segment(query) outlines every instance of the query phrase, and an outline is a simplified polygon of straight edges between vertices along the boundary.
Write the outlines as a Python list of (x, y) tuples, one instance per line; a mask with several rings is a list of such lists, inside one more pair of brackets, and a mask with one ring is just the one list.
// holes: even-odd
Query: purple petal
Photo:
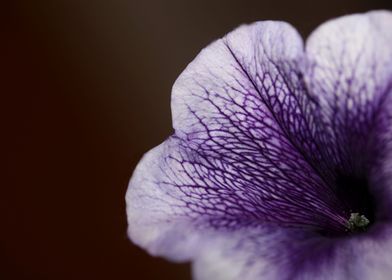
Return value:
[[(201, 279), (296, 279), (357, 279), (383, 279), (392, 268), (382, 248), (390, 248), (392, 242), (384, 231), (374, 230), (372, 234), (339, 239), (332, 239), (323, 235), (345, 231), (349, 212), (366, 204), (357, 194), (350, 200), (352, 192), (340, 194), (342, 175), (355, 180), (353, 186), (362, 185), (362, 177), (366, 177), (372, 193), (377, 199), (385, 193), (392, 198), (391, 178), (392, 154), (392, 105), (390, 101), (392, 64), (391, 45), (391, 12), (374, 12), (369, 14), (344, 17), (327, 23), (314, 32), (308, 41), (305, 52), (299, 34), (289, 24), (278, 22), (261, 22), (241, 27), (204, 49), (180, 76), (173, 87), (172, 100), (173, 125), (176, 133), (162, 144), (146, 154), (136, 169), (130, 183), (126, 198), (130, 238), (151, 253), (180, 261), (196, 259), (195, 276)], [(378, 207), (384, 218), (391, 217), (388, 200), (384, 200), (383, 205)], [(361, 190), (360, 197), (369, 195)], [(288, 275), (279, 275), (284, 270)]]
[(223, 232), (216, 236), (205, 242), (204, 250), (199, 254), (193, 264), (193, 275), (195, 280), (235, 280), (239, 279), (246, 280), (263, 279), (267, 280), (272, 279), (289, 279), (288, 275), (293, 274), (294, 268), (285, 266), (295, 255), (289, 256), (287, 252), (294, 253), (298, 248), (300, 243), (305, 239), (310, 243), (305, 233), (273, 228), (268, 229), (264, 228), (253, 227), (251, 228), (243, 228), (237, 231)]
[[(364, 213), (374, 221), (376, 209), (379, 213), (391, 211), (383, 208), (392, 201), (391, 188), (381, 181), (383, 165), (392, 159), (386, 155), (392, 150), (390, 146), (391, 139), (392, 105), (391, 95), (392, 87), (392, 13), (385, 11), (377, 11), (364, 14), (351, 15), (327, 22), (314, 31), (306, 43), (307, 61), (305, 65), (304, 75), (307, 89), (314, 99), (317, 106), (312, 107), (313, 111), (312, 115), (316, 130), (313, 139), (317, 146), (325, 147), (321, 150), (321, 157), (323, 165), (318, 166), (324, 170), (328, 170), (333, 180), (331, 185), (339, 195), (345, 208)], [(390, 193), (385, 196), (387, 189)]]
[(193, 168), (189, 164), (185, 166), (177, 161), (183, 158), (182, 151), (178, 148), (178, 139), (172, 138), (148, 152), (143, 158), (137, 166), (131, 179), (126, 196), (128, 223), (129, 224), (128, 233), (132, 241), (149, 251), (150, 254), (164, 256), (173, 260), (188, 260), (195, 254), (197, 247), (197, 235), (195, 235), (195, 228), (192, 223), (192, 216), (186, 216), (191, 209), (186, 201), (193, 199), (187, 196), (177, 184), (184, 183), (181, 187), (185, 188), (187, 183), (194, 179), (187, 174), (189, 168)]
[(306, 47), (308, 66), (305, 72), (305, 78), (309, 92), (317, 99), (319, 114), (313, 113), (318, 116), (317, 132), (314, 138), (324, 146), (323, 158), (325, 162), (330, 162), (334, 168), (352, 174), (365, 174), (368, 167), (376, 155), (374, 151), (375, 141), (380, 130), (385, 130), (385, 126), (377, 126), (378, 121), (384, 110), (388, 110), (386, 104), (390, 94), (392, 83), (392, 13), (385, 11), (378, 11), (365, 14), (351, 15), (327, 22), (314, 31), (307, 42)]
[[(312, 141), (310, 117), (305, 114), (310, 111), (307, 106), (310, 102), (303, 88), (299, 66), (304, 59), (302, 41), (297, 32), (288, 24), (273, 22), (262, 22), (241, 27), (205, 49), (187, 68), (177, 80), (173, 88), (172, 103), (174, 126), (177, 136), (186, 141), (189, 148), (202, 157), (215, 160), (208, 169), (221, 169), (224, 177), (232, 174), (236, 179), (224, 178), (235, 185), (221, 184), (209, 184), (210, 188), (228, 188), (231, 192), (244, 193), (240, 197), (232, 196), (237, 202), (245, 202), (257, 223), (278, 223), (282, 225), (299, 225), (320, 228), (327, 226), (333, 230), (343, 228), (345, 221), (340, 204), (328, 185), (321, 179), (316, 168), (307, 160), (309, 152), (317, 149)], [(319, 200), (319, 193), (326, 194)], [(205, 173), (202, 177), (212, 177)], [(215, 195), (223, 200), (227, 198)], [(222, 169), (222, 164), (229, 166)]]
[(305, 159), (302, 149), (297, 143), (310, 132), (300, 104), (306, 104), (307, 95), (302, 95), (300, 76), (296, 71), (297, 65), (303, 58), (302, 41), (296, 31), (286, 23), (274, 22), (262, 22), (241, 27), (207, 47), (184, 71), (174, 85), (172, 102), (175, 136), (146, 155), (137, 168), (130, 183), (127, 198), (130, 235), (133, 241), (153, 253), (179, 259), (190, 258), (194, 243), (192, 234), (183, 236), (182, 227), (188, 232), (192, 227), (235, 228), (251, 224), (278, 224), (282, 226), (311, 228), (317, 230), (344, 230), (346, 220), (342, 215), (337, 198)]
[(345, 280), (350, 279), (363, 280), (367, 279), (388, 280), (392, 272), (392, 264), (390, 260), (390, 250), (392, 249), (391, 226), (374, 230), (369, 236), (363, 235), (348, 239), (330, 239), (301, 231), (276, 229), (268, 230), (260, 228), (244, 228), (238, 231), (223, 233), (216, 237), (209, 240), (203, 250), (197, 257), (193, 265), (194, 280), (253, 280), (257, 279), (270, 280), (297, 280), (302, 279), (333, 280)]

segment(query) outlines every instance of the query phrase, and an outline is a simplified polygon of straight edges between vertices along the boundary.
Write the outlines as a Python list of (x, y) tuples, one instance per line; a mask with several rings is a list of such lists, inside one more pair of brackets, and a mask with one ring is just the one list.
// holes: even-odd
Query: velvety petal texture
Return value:
[(195, 261), (193, 267), (193, 274), (195, 280), (232, 280), (243, 279), (247, 280), (260, 279), (269, 279), (290, 280), (294, 279), (309, 280), (347, 280), (370, 279), (385, 280), (389, 279), (392, 272), (392, 267), (390, 259), (390, 252), (392, 248), (391, 227), (380, 226), (368, 236), (359, 236), (349, 239), (337, 240), (315, 235), (305, 231), (255, 228), (245, 228), (238, 231), (223, 233), (204, 242), (208, 244)]
[(312, 33), (306, 44), (307, 67), (304, 74), (308, 91), (316, 98), (320, 111), (315, 140), (319, 141), (324, 145), (323, 156), (325, 161), (345, 172), (363, 173), (365, 169), (372, 163), (372, 157), (377, 156), (373, 150), (376, 139), (369, 137), (369, 134), (379, 135), (379, 129), (384, 130), (385, 126), (377, 126), (378, 118), (383, 112), (387, 105), (392, 83), (392, 48), (391, 13), (382, 11), (359, 15), (353, 15), (330, 21), (324, 24)]
[[(392, 133), (391, 101), (392, 71), (392, 16), (390, 12), (378, 11), (360, 15), (351, 15), (327, 22), (312, 33), (305, 46), (297, 31), (287, 23), (266, 21), (240, 27), (207, 47), (187, 67), (174, 84), (172, 94), (172, 111), (175, 134), (145, 155), (134, 172), (126, 196), (130, 239), (154, 255), (163, 256), (178, 261), (194, 261), (194, 275), (196, 279), (248, 280), (259, 279), (332, 279), (381, 279), (392, 273), (392, 262), (382, 248), (392, 249), (392, 238), (388, 238), (390, 231), (388, 224), (388, 198), (391, 192), (389, 170), (392, 161), (390, 145)], [(347, 223), (352, 211), (361, 211), (369, 217), (383, 221), (361, 235), (337, 237), (347, 231)]]

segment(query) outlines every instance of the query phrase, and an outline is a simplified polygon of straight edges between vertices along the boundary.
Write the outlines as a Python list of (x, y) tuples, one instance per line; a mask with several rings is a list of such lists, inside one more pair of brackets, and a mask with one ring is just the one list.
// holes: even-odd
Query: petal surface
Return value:
[(363, 14), (359, 14), (342, 17), (325, 23), (315, 30), (307, 40), (306, 49), (308, 64), (304, 74), (307, 87), (310, 93), (317, 101), (320, 112), (313, 113), (317, 122), (317, 132), (314, 139), (325, 147), (323, 154), (324, 161), (330, 163), (332, 168), (342, 173), (349, 174), (366, 174), (369, 167), (378, 153), (373, 149), (377, 146), (378, 134), (383, 133), (386, 124), (378, 125), (381, 115), (389, 110), (387, 105), (392, 84), (392, 13), (387, 11), (376, 11)]
[(307, 61), (304, 65), (304, 78), (307, 90), (314, 99), (317, 106), (312, 107), (316, 131), (313, 138), (317, 145), (324, 147), (321, 151), (323, 165), (317, 167), (328, 171), (329, 177), (324, 177), (335, 190), (347, 212), (360, 212), (365, 214), (372, 220), (376, 220), (376, 215), (385, 216), (385, 207), (391, 203), (392, 189), (381, 180), (384, 170), (383, 166), (391, 160), (385, 155), (389, 153), (392, 134), (390, 130), (392, 122), (391, 112), (392, 66), (392, 13), (387, 11), (376, 11), (363, 14), (358, 14), (342, 17), (325, 23), (315, 30), (308, 39), (306, 45)]
[(389, 253), (392, 248), (392, 240), (389, 236), (392, 232), (390, 225), (380, 225), (367, 236), (363, 235), (348, 239), (335, 240), (301, 231), (276, 229), (268, 230), (260, 228), (244, 228), (238, 231), (219, 235), (218, 237), (212, 238), (206, 247), (197, 257), (193, 264), (193, 275), (195, 280), (208, 280), (212, 279), (221, 280), (253, 280), (257, 279), (270, 280), (331, 280), (365, 280), (369, 279), (380, 280), (388, 280), (392, 271), (392, 266)]
[[(392, 248), (387, 234), (380, 236), (375, 234), (337, 240), (313, 233), (323, 233), (323, 229), (341, 231), (345, 228), (350, 208), (337, 193), (337, 180), (342, 173), (352, 176), (367, 176), (373, 189), (392, 189), (388, 186), (391, 162), (386, 144), (391, 143), (391, 79), (392, 61), (391, 12), (374, 12), (368, 14), (343, 17), (324, 24), (313, 33), (307, 42), (305, 52), (302, 40), (292, 26), (279, 22), (263, 22), (241, 27), (204, 49), (180, 76), (173, 87), (172, 98), (173, 125), (176, 133), (162, 144), (146, 154), (136, 169), (130, 183), (126, 198), (130, 237), (137, 244), (155, 255), (164, 256), (178, 261), (195, 260), (195, 277), (200, 280), (213, 279), (331, 279), (385, 279), (391, 268), (385, 248)], [(384, 203), (385, 218), (388, 216), (388, 203)]]
[[(172, 100), (173, 121), (176, 135), (185, 141), (190, 149), (204, 158), (211, 158), (226, 164), (239, 180), (237, 184), (229, 186), (230, 190), (244, 193), (236, 203), (247, 203), (259, 223), (275, 223), (298, 226), (342, 228), (345, 222), (337, 199), (319, 174), (323, 170), (315, 168), (308, 158), (317, 158), (318, 153), (311, 136), (313, 128), (309, 97), (304, 89), (300, 67), (304, 59), (302, 38), (289, 24), (278, 22), (261, 22), (247, 26), (243, 26), (203, 50), (181, 75), (173, 87)], [(227, 182), (209, 187), (228, 188)], [(229, 175), (224, 168), (222, 176)]]
[(318, 230), (329, 229), (344, 230), (346, 220), (340, 212), (339, 203), (330, 188), (320, 177), (306, 159), (306, 148), (312, 149), (311, 130), (307, 113), (307, 96), (303, 89), (299, 67), (304, 58), (302, 41), (298, 34), (290, 25), (280, 22), (261, 22), (241, 27), (204, 49), (180, 76), (173, 87), (172, 98), (173, 123), (175, 135), (158, 147), (148, 153), (139, 164), (131, 180), (126, 198), (130, 237), (133, 241), (157, 255), (163, 255), (180, 260), (189, 258), (198, 238), (196, 234), (183, 234), (202, 226), (217, 228), (236, 228), (251, 224), (272, 224), (289, 227), (300, 227)]

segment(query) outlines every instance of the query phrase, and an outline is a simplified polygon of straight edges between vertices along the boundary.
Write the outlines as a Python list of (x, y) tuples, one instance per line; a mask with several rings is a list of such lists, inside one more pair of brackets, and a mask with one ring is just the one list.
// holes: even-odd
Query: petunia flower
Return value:
[(297, 31), (286, 22), (264, 21), (242, 26), (206, 47), (187, 67), (174, 84), (171, 102), (174, 132), (167, 140), (147, 153), (134, 171), (126, 196), (130, 240), (154, 255), (180, 262), (192, 261), (194, 278), (200, 280), (309, 279), (391, 279), (392, 271), (392, 13), (388, 11), (375, 11), (364, 14), (349, 15), (326, 22), (316, 29), (304, 43)]

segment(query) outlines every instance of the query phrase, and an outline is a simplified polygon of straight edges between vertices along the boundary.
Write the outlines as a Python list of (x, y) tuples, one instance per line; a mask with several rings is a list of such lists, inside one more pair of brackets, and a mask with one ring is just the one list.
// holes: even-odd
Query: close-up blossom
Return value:
[(391, 279), (392, 268), (392, 12), (382, 10), (344, 16), (324, 22), (304, 40), (291, 24), (279, 21), (261, 21), (241, 26), (204, 48), (177, 78), (172, 89), (171, 104), (174, 133), (162, 143), (145, 154), (134, 171), (126, 195), (129, 240), (152, 254), (176, 262), (192, 262), (192, 277), (197, 280), (316, 279)]

